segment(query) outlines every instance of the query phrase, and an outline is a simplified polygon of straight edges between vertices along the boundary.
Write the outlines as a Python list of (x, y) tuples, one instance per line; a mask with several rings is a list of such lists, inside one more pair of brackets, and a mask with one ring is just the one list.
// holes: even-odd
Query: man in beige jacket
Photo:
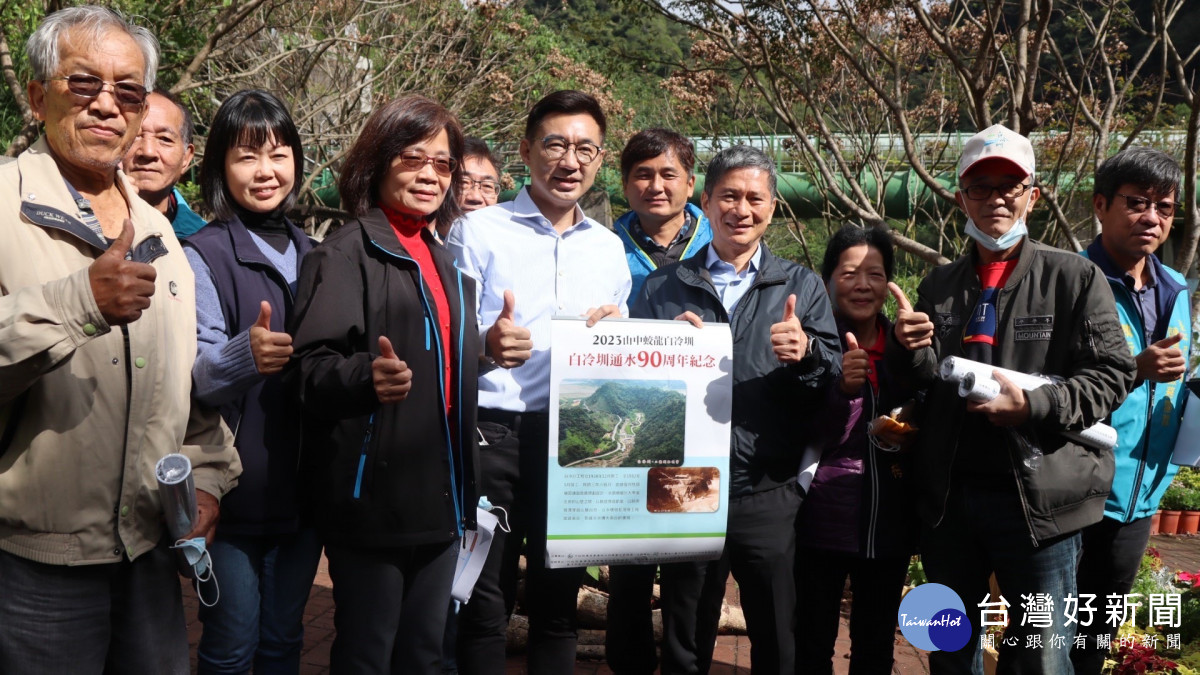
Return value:
[(215, 413), (192, 406), (190, 373), (196, 350), (193, 275), (167, 220), (137, 196), (117, 166), (137, 134), (158, 63), (155, 37), (110, 10), (88, 6), (65, 9), (45, 19), (25, 46), (35, 78), (27, 87), (31, 105), (46, 134), (14, 161), (0, 166), (0, 673), (187, 673), (188, 655), (179, 581), (153, 473), (156, 462), (166, 453), (183, 452), (192, 460), (200, 514), (191, 536), (210, 536), (218, 516), (218, 498), (234, 487), (241, 468), (229, 434)]

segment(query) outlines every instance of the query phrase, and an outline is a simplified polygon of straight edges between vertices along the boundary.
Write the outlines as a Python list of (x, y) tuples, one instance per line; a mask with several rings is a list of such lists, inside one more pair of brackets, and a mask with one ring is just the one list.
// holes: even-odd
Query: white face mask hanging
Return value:
[(1020, 240), (1028, 234), (1025, 218), (1029, 209), (1027, 204), (1024, 214), (1016, 220), (1012, 227), (998, 238), (988, 235), (980, 230), (975, 224), (972, 219), (968, 217), (964, 232), (983, 247), (993, 252), (1001, 252), (1009, 249), (1016, 245)]

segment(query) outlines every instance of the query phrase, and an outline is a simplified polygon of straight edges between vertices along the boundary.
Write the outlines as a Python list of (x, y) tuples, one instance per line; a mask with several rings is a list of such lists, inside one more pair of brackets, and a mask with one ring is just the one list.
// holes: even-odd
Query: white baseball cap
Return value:
[(1033, 175), (1035, 171), (1035, 161), (1033, 148), (1028, 138), (1017, 133), (1000, 124), (996, 124), (976, 134), (966, 141), (958, 165), (958, 177), (960, 178), (979, 162), (990, 160), (1005, 160), (1024, 174)]

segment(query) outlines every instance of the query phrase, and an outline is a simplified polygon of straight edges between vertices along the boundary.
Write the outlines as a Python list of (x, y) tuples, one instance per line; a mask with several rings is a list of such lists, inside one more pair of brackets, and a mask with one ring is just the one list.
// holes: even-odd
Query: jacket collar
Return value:
[[(431, 259), (433, 260), (445, 291), (451, 322), (451, 337), (456, 341), (461, 338), (459, 321), (467, 310), (460, 301), (463, 283), (462, 275), (457, 266), (457, 260), (437, 241), (428, 228), (423, 228), (420, 235), (428, 246)], [(412, 261), (415, 265), (415, 260), (400, 242), (386, 216), (381, 209), (376, 206), (359, 218), (365, 237), (368, 241), (368, 249), (373, 245), (393, 255)], [(425, 284), (421, 274), (416, 274), (416, 284)], [(427, 309), (436, 319), (436, 310), (431, 304)], [(458, 292), (450, 292), (453, 287)]]
[[(359, 219), (365, 234), (371, 243), (394, 255), (412, 260), (413, 256), (404, 248), (383, 211), (378, 208), (373, 208)], [(443, 284), (448, 284), (457, 273), (457, 261), (437, 240), (427, 227), (421, 231), (421, 237), (426, 244), (443, 280)]]
[[(1005, 288), (1010, 288), (1019, 283), (1028, 272), (1043, 245), (1033, 240), (1027, 235), (1021, 243), (1016, 265), (1005, 284)], [(975, 287), (979, 285), (979, 278), (975, 270), (982, 263), (978, 251), (978, 245), (970, 239), (969, 252), (965, 257), (969, 262), (971, 268), (969, 277), (974, 280)]]
[[(17, 157), (18, 177), (22, 215), (35, 225), (64, 232), (102, 252), (108, 249), (110, 243), (97, 234), (80, 219), (78, 207), (51, 153), (44, 135)], [(143, 228), (160, 224), (151, 219), (158, 217), (164, 230), (170, 226), (162, 214), (135, 196), (136, 192), (129, 183), (124, 173), (118, 168), (115, 172), (115, 183), (129, 207), (131, 222)], [(144, 229), (136, 233), (132, 259), (142, 262), (149, 262), (166, 253), (166, 248), (157, 232), (147, 234)]]
[[(1097, 265), (1111, 283), (1124, 285), (1125, 273), (1120, 270), (1104, 248), (1099, 235), (1087, 248), (1085, 255)], [(1157, 255), (1151, 254), (1146, 261), (1152, 266), (1155, 282), (1170, 292), (1161, 294), (1160, 297), (1174, 298), (1177, 293), (1185, 289), (1183, 285), (1177, 283), (1167, 271), (1166, 266), (1158, 259)], [(1160, 314), (1164, 308), (1160, 306)]]
[[(254, 240), (249, 230), (240, 220), (237, 215), (233, 215), (231, 219), (227, 222), (231, 225), (235, 224), (239, 226), (226, 228), (230, 241), (230, 246), (236, 260), (240, 262), (247, 262), (265, 265), (273, 267)], [(302, 258), (307, 251), (311, 249), (311, 244), (306, 235), (289, 220), (285, 218), (288, 234), (296, 249), (297, 259)]]
[[(681, 281), (694, 285), (706, 285), (711, 286), (711, 277), (705, 265), (708, 255), (708, 251), (713, 244), (709, 243), (697, 251), (695, 255), (680, 262), (679, 277)], [(754, 286), (771, 283), (778, 283), (787, 280), (787, 274), (780, 259), (773, 255), (766, 244), (765, 240), (760, 240), (759, 244), (761, 256)]]
[[(374, 207), (359, 218), (365, 234), (372, 243), (395, 255), (411, 259), (412, 255), (403, 246), (400, 242), (386, 215), (380, 208)], [(431, 250), (440, 245), (427, 228), (422, 230), (421, 236)]]
[[(108, 243), (83, 222), (79, 214), (79, 209), (51, 153), (44, 135), (17, 158), (21, 204), (21, 213), (36, 225), (66, 232), (101, 251), (108, 249)], [(130, 192), (124, 182), (124, 175), (117, 169), (115, 182), (128, 202)]]

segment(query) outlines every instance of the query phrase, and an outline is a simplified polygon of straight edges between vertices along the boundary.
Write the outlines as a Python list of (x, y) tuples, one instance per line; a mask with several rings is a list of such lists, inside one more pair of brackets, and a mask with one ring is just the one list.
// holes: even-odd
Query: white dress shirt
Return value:
[(513, 369), (493, 368), (480, 373), (478, 402), (480, 407), (518, 412), (548, 410), (550, 373), (550, 319), (555, 316), (580, 316), (603, 305), (618, 305), (622, 317), (628, 315), (626, 303), (632, 284), (621, 239), (576, 208), (576, 223), (560, 235), (531, 199), (526, 188), (513, 200), (469, 213), (455, 223), (447, 237), (447, 247), (457, 257), (461, 270), (478, 281), (478, 316), (481, 333), (486, 334), (502, 310), (504, 290), (512, 290), (515, 298), (515, 323), (530, 330), (533, 343), (532, 357), (524, 364)]

